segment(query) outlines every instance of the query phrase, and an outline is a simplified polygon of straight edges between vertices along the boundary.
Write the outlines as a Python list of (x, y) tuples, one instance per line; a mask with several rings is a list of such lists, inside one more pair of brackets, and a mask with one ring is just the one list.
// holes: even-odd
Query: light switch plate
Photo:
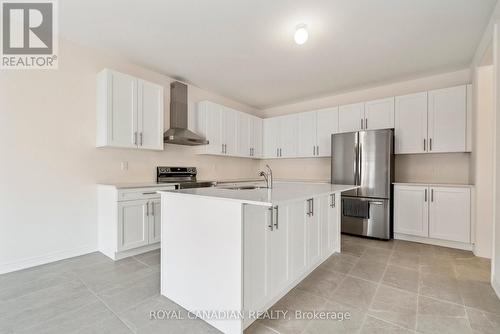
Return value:
[(121, 163), (121, 170), (124, 171), (128, 170), (128, 162), (126, 161), (122, 162)]

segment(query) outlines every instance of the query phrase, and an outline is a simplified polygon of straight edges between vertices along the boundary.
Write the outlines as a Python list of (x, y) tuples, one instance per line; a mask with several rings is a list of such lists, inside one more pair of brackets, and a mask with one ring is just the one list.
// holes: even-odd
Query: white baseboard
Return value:
[(492, 276), (492, 279), (491, 284), (495, 292), (499, 299), (500, 297), (500, 281), (494, 276)]
[(458, 249), (472, 251), (473, 247), (473, 244), (459, 242), (443, 240), (424, 237), (415, 236), (404, 234), (398, 233), (394, 233), (394, 239), (417, 242), (427, 244)]
[(69, 258), (86, 254), (91, 253), (97, 251), (97, 245), (87, 245), (67, 250), (55, 252), (47, 254), (23, 259), (6, 263), (0, 264), (0, 274), (3, 274), (20, 270), (41, 265)]
[(100, 252), (109, 257), (113, 260), (120, 260), (128, 257), (137, 255), (154, 250), (161, 248), (161, 244), (162, 243), (158, 242), (156, 243), (129, 250), (118, 252), (106, 253), (102, 250), (99, 250)]

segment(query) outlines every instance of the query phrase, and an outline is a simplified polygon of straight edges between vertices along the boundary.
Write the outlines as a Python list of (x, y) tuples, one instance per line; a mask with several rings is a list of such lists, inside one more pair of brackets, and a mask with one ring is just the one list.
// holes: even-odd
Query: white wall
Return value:
[[(1, 71), (0, 76), (0, 216), (0, 273), (22, 267), (71, 256), (95, 250), (97, 245), (96, 202), (96, 183), (114, 181), (119, 182), (154, 181), (156, 165), (192, 165), (198, 167), (200, 179), (223, 179), (255, 177), (259, 163), (250, 159), (221, 158), (195, 155), (192, 147), (167, 145), (164, 152), (155, 152), (120, 149), (95, 149), (96, 125), (96, 73), (106, 67), (134, 75), (165, 86), (165, 124), (167, 129), (169, 122), (169, 84), (173, 79), (132, 64), (115, 56), (101, 54), (65, 41), (60, 41), (59, 69), (52, 71), (29, 70), (25, 71)], [(209, 99), (246, 112), (257, 113), (254, 109), (190, 85), (189, 96), (191, 101)], [(120, 171), (121, 161), (129, 161), (129, 171)]]
[(494, 123), (493, 100), (493, 66), (483, 66), (477, 68), (474, 83), (475, 92), (474, 121), (474, 125), (473, 152), (471, 158), (472, 176), (475, 187), (475, 242), (474, 251), (475, 255), (488, 258), (491, 258), (492, 253), (493, 214), (493, 191), (494, 186), (492, 181), (494, 169)]
[(495, 133), (494, 146), (495, 154), (494, 158), (495, 163), (494, 168), (494, 219), (493, 234), (494, 238), (492, 260), (492, 285), (500, 299), (500, 130), (500, 116), (499, 118), (500, 110), (500, 26), (500, 20), (497, 20), (493, 27), (493, 33), (492, 37), (493, 41), (494, 79), (494, 101)]
[[(365, 101), (392, 96), (399, 95), (469, 83), (472, 81), (470, 68), (463, 70), (377, 86), (375, 87), (318, 98), (263, 110), (261, 114), (266, 117), (270, 117), (301, 112), (339, 105)], [(454, 153), (447, 154), (397, 155), (395, 161), (395, 180), (399, 182), (420, 182), (457, 183), (470, 184), (470, 153)], [(276, 160), (272, 159), (261, 162), (261, 166), (268, 164), (272, 167), (276, 177), (290, 179), (330, 180), (330, 159), (309, 158), (310, 159)]]

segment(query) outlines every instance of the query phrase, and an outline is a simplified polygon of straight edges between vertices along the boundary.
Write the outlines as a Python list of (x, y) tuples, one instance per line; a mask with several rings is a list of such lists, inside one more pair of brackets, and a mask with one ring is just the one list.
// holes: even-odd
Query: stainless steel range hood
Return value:
[(205, 145), (209, 143), (206, 139), (189, 130), (188, 129), (188, 116), (187, 93), (187, 85), (177, 81), (171, 83), (170, 88), (171, 93), (170, 108), (170, 129), (164, 133), (164, 142), (168, 144), (188, 145), (190, 146), (201, 145)]

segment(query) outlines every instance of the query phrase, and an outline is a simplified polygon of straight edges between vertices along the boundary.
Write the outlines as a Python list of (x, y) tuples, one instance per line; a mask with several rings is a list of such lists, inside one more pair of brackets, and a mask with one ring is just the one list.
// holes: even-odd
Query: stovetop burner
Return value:
[(179, 183), (179, 189), (195, 188), (206, 187), (210, 187), (215, 185), (215, 181), (197, 181), (196, 174), (197, 176), (197, 171), (196, 167), (157, 167), (157, 183)]

